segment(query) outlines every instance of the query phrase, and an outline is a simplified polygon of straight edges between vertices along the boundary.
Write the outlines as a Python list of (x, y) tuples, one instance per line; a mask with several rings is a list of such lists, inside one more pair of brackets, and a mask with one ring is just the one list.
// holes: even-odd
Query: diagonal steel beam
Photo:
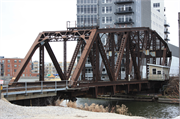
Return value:
[(164, 48), (163, 54), (163, 58), (162, 65), (165, 65), (165, 61), (168, 60), (166, 58), (167, 48)]
[(46, 42), (45, 45), (47, 51), (56, 69), (61, 79), (62, 80), (66, 80), (66, 78), (62, 71), (62, 69), (61, 69), (59, 64), (50, 46), (48, 42)]
[(118, 58), (116, 62), (115, 71), (115, 80), (117, 80), (117, 79), (121, 65), (121, 61), (123, 57), (124, 49), (125, 48), (128, 37), (129, 33), (125, 32), (125, 34), (123, 36), (119, 50), (119, 53)]
[(113, 73), (110, 68), (110, 65), (105, 52), (103, 46), (103, 45), (100, 39), (98, 39), (98, 45), (99, 51), (101, 55), (103, 61), (108, 74), (110, 81), (114, 81)]
[(83, 41), (83, 40), (79, 41), (78, 42), (75, 49), (73, 56), (69, 65), (67, 73), (67, 78), (68, 80), (70, 76), (75, 62), (77, 56), (81, 45)]
[(136, 75), (137, 80), (141, 80), (141, 78), (138, 65), (137, 65), (135, 53), (133, 49), (134, 49), (133, 44), (130, 40), (129, 44), (130, 42), (129, 46), (130, 44), (130, 51), (133, 63), (134, 67), (134, 71)]
[[(102, 75), (102, 71), (104, 66), (104, 62), (102, 60), (101, 62), (99, 74)], [(109, 47), (109, 39), (105, 40), (107, 41), (105, 47), (105, 52), (106, 54)]]
[(78, 80), (80, 73), (81, 72), (83, 67), (85, 64), (87, 58), (89, 54), (93, 44), (96, 39), (97, 34), (96, 30), (97, 32), (97, 29), (93, 29), (92, 28), (91, 33), (89, 37), (90, 38), (86, 40), (86, 44), (80, 58), (75, 70), (74, 70), (73, 74), (71, 78), (71, 82), (70, 80), (69, 85), (75, 87), (76, 81)]
[(19, 79), (27, 65), (31, 59), (34, 53), (39, 46), (40, 40), (42, 36), (42, 32), (41, 34), (40, 32), (33, 44), (28, 52), (22, 62), (20, 66), (17, 70), (17, 71), (14, 75), (10, 81), (8, 85), (12, 85), (14, 82), (18, 82)]

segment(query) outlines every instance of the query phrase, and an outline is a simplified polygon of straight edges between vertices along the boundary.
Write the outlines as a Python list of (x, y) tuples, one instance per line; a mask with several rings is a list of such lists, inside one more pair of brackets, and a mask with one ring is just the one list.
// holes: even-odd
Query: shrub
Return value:
[(65, 100), (63, 99), (59, 100), (58, 98), (55, 102), (55, 106), (60, 106), (60, 104)]

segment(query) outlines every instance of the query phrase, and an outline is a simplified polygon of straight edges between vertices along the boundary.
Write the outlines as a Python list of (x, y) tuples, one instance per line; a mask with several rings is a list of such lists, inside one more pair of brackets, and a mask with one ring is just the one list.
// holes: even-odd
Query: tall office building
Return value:
[(161, 37), (167, 41), (169, 40), (168, 37), (169, 32), (168, 30), (168, 26), (169, 26), (166, 21), (166, 18), (164, 13), (165, 9), (164, 4), (164, 0), (77, 0), (77, 25), (78, 27), (87, 26), (93, 26), (97, 25), (101, 28), (106, 28), (113, 27), (117, 28), (130, 27), (148, 27), (153, 30), (157, 30), (156, 31)]
[[(165, 14), (164, 0), (77, 0), (77, 27), (99, 26), (99, 28), (115, 28), (136, 27), (148, 27), (151, 29), (156, 31), (165, 41), (169, 41), (168, 35), (169, 33), (168, 29), (169, 25), (167, 22)], [(85, 78), (88, 80), (92, 79), (93, 75), (93, 71), (90, 63), (89, 58), (88, 58), (85, 65)], [(103, 68), (102, 73), (101, 79), (108, 79), (105, 68)], [(106, 36), (103, 36), (101, 40), (104, 45), (106, 44), (107, 40)], [(122, 79), (126, 76), (122, 74), (126, 71), (122, 67), (121, 72), (121, 77)], [(77, 59), (79, 59), (81, 51), (80, 51)], [(174, 48), (175, 47), (171, 45), (173, 50), (178, 48)], [(122, 63), (124, 63), (123, 59), (122, 58)], [(172, 62), (174, 61), (172, 58)], [(100, 61), (101, 63), (101, 58)]]

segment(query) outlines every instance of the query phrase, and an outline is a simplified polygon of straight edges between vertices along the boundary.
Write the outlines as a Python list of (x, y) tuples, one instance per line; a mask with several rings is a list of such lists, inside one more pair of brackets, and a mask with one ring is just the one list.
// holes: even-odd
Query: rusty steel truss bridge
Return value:
[[(102, 93), (108, 90), (107, 86), (112, 88), (111, 89), (114, 93), (116, 92), (126, 85), (128, 89), (128, 93), (133, 86), (140, 91), (142, 87), (150, 87), (150, 82), (148, 79), (149, 72), (148, 63), (170, 67), (171, 63), (171, 52), (166, 42), (154, 31), (146, 27), (126, 28), (111, 28), (101, 29), (97, 28), (85, 29), (79, 29), (75, 28), (69, 29), (65, 31), (46, 31), (39, 33), (39, 34), (25, 57), (16, 73), (10, 81), (8, 85), (11, 87), (15, 87), (18, 86), (18, 81), (27, 65), (30, 61), (35, 52), (39, 47), (39, 81), (44, 81), (44, 49), (46, 49), (62, 81), (68, 81), (68, 89), (74, 89), (84, 87), (93, 88), (96, 97), (100, 92)], [(53, 51), (49, 43), (52, 42), (63, 42), (64, 46), (63, 54), (64, 58), (64, 72), (63, 72)], [(66, 69), (66, 54), (67, 56), (66, 47), (66, 42), (76, 41), (77, 43), (74, 53), (70, 62), (68, 69)], [(85, 77), (85, 64), (88, 57), (89, 57), (93, 71), (93, 79), (87, 81)], [(101, 78), (103, 67), (105, 67), (110, 81), (103, 81)], [(125, 69), (125, 78), (121, 80), (121, 75), (122, 59), (125, 59), (124, 67)], [(81, 50), (81, 54), (78, 62), (74, 71), (72, 73), (72, 70), (78, 55), (80, 48)], [(142, 77), (142, 66), (146, 66), (146, 77), (144, 80)], [(104, 46), (101, 40), (103, 36), (107, 37), (107, 41)], [(130, 75), (132, 80), (128, 80)], [(80, 76), (81, 74), (81, 80), (78, 80)], [(36, 81), (32, 84), (35, 85)], [(47, 81), (45, 85), (48, 85)], [(61, 81), (57, 82), (60, 83)]]

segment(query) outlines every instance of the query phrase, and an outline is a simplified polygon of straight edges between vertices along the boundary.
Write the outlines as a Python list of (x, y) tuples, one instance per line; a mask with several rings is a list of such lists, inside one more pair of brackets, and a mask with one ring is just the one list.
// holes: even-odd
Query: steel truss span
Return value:
[[(93, 29), (89, 29), (81, 30), (75, 29), (64, 31), (46, 31), (39, 33), (39, 34), (25, 57), (21, 65), (11, 80), (9, 85), (15, 85), (15, 82), (19, 82), (18, 81), (28, 63), (32, 57), (35, 51), (39, 48), (39, 67), (40, 72), (39, 77), (39, 81), (44, 81), (44, 49), (45, 47), (55, 67), (62, 81), (63, 80), (68, 80), (70, 77), (69, 87), (77, 87), (77, 82), (81, 74), (81, 80), (85, 81), (85, 65), (87, 58), (89, 58), (93, 71), (93, 77), (91, 82), (96, 86), (101, 85), (102, 81), (101, 76), (103, 67), (105, 67), (107, 74), (109, 78), (109, 82), (128, 81), (130, 75), (133, 82), (134, 81), (143, 81), (142, 74), (142, 70), (144, 65), (146, 68), (146, 80), (148, 79), (149, 69), (147, 64), (151, 64), (165, 66), (170, 67), (171, 63), (171, 52), (166, 42), (154, 31), (146, 27), (137, 27), (135, 28), (123, 28)], [(66, 55), (67, 57), (66, 48), (66, 42), (76, 40), (77, 44), (69, 66), (67, 70), (62, 71), (57, 59), (48, 42), (64, 42), (64, 52), (62, 52), (64, 57), (64, 62), (66, 62)], [(78, 62), (74, 71), (72, 72), (73, 67), (77, 57), (79, 50), (81, 50), (81, 54)], [(124, 79), (121, 79), (121, 67), (124, 67), (125, 77)], [(105, 45), (101, 42), (103, 37), (106, 37), (106, 43)], [(69, 75), (72, 73), (72, 76)]]

